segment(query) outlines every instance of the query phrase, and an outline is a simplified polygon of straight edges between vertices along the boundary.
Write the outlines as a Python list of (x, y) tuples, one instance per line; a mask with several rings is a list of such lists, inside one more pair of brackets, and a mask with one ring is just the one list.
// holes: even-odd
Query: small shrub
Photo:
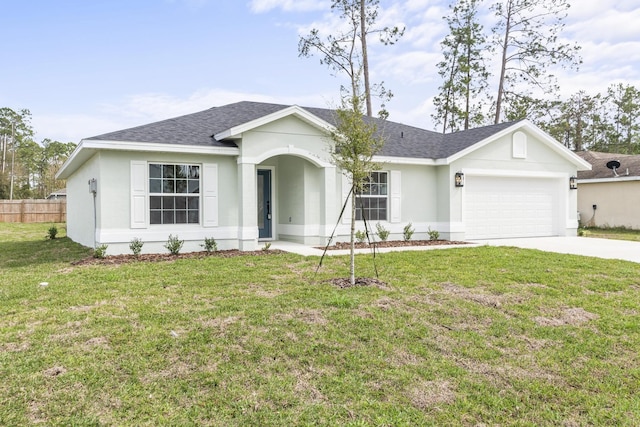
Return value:
[(98, 246), (94, 249), (93, 258), (104, 259), (106, 256), (106, 254), (108, 246), (107, 244), (102, 244)]
[(403, 229), (403, 237), (404, 241), (410, 241), (415, 231), (412, 226), (412, 223), (408, 223)]
[(170, 254), (175, 255), (179, 254), (180, 250), (181, 250), (184, 243), (184, 240), (179, 240), (178, 236), (173, 236), (171, 233), (168, 238), (167, 242), (164, 246), (169, 252)]
[(380, 223), (378, 223), (376, 224), (377, 234), (381, 241), (385, 241), (388, 239), (390, 232), (383, 227)]
[(428, 232), (427, 232), (429, 236), (429, 240), (434, 241), (438, 240), (440, 235), (439, 236), (439, 232), (436, 230), (432, 230), (429, 226)]
[(265, 243), (262, 249), (264, 251), (268, 251), (270, 249), (271, 245), (271, 243), (269, 242), (265, 242)]
[(130, 243), (129, 247), (133, 254), (136, 257), (140, 255), (144, 243), (141, 239), (136, 237), (136, 238), (132, 239)]
[(366, 238), (366, 233), (363, 231), (359, 230), (355, 232), (355, 237), (358, 243), (362, 243), (364, 242)]
[(205, 243), (201, 245), (205, 250), (208, 253), (217, 251), (217, 243), (213, 237), (207, 238), (209, 237), (205, 237), (204, 242)]
[(54, 225), (52, 225), (48, 230), (47, 238), (51, 240), (55, 239), (57, 235), (58, 231), (57, 227)]

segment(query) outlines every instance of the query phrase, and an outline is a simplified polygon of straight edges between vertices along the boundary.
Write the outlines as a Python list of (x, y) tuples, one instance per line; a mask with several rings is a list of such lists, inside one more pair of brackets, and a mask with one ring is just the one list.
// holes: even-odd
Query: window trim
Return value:
[[(203, 183), (202, 175), (203, 169), (203, 164), (192, 162), (148, 161), (146, 168), (146, 183), (147, 189), (146, 193), (147, 201), (146, 215), (148, 215), (148, 224), (153, 227), (164, 226), (180, 227), (187, 226), (202, 226), (203, 222), (203, 193), (202, 189)], [(198, 167), (198, 193), (188, 193), (188, 182), (195, 180), (187, 178), (187, 192), (183, 193), (176, 193), (174, 188), (174, 193), (152, 192), (151, 187), (151, 180), (157, 177), (151, 177), (151, 165), (157, 165), (163, 168), (166, 166), (185, 166), (190, 167), (194, 166)], [(174, 209), (152, 209), (151, 197), (198, 197), (198, 202), (197, 206), (198, 218), (198, 222), (189, 222), (189, 217), (188, 200), (186, 201), (187, 205), (184, 211), (186, 215), (186, 222), (175, 222), (176, 217), (175, 213), (179, 211), (183, 211), (183, 209), (176, 209), (174, 204)], [(174, 222), (168, 223), (164, 223), (164, 211), (174, 211)], [(161, 223), (152, 222), (152, 211), (159, 211)], [(162, 182), (165, 178), (161, 176), (160, 181)], [(191, 212), (196, 210), (192, 208)], [(161, 184), (161, 190), (163, 189)]]
[[(370, 185), (385, 185), (385, 195), (376, 194), (378, 195), (357, 193), (354, 194), (356, 203), (356, 207), (355, 211), (356, 221), (363, 221), (362, 212), (364, 209), (370, 213), (372, 209), (376, 209), (378, 212), (378, 219), (372, 219), (371, 215), (367, 215), (366, 221), (379, 221), (390, 222), (390, 183), (389, 179), (391, 174), (386, 170), (384, 171), (374, 171), (368, 176), (370, 177), (375, 174), (379, 176), (383, 173), (386, 177), (385, 182), (381, 182), (379, 177), (377, 182), (374, 182)], [(379, 218), (380, 208), (367, 208), (361, 207), (361, 199), (375, 199), (379, 200), (383, 199), (386, 201), (386, 205), (384, 209), (385, 216), (384, 220)]]

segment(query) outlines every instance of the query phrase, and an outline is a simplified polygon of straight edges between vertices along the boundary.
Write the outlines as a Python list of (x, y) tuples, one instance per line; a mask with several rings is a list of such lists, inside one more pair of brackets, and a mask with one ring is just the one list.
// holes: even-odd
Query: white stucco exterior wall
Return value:
[[(89, 176), (96, 176), (98, 180), (98, 211), (97, 244), (108, 244), (107, 254), (129, 253), (128, 242), (137, 237), (144, 241), (143, 253), (166, 252), (164, 246), (170, 234), (177, 235), (182, 240), (186, 240), (182, 251), (199, 251), (205, 237), (214, 237), (217, 241), (220, 249), (237, 247), (238, 222), (237, 166), (234, 158), (229, 156), (213, 156), (189, 154), (135, 152), (102, 150), (94, 162), (88, 162), (70, 178), (71, 183), (80, 180), (80, 192), (74, 187), (67, 189), (73, 200), (77, 194), (82, 195), (82, 181)], [(181, 163), (202, 165), (208, 163), (217, 164), (219, 197), (218, 216), (218, 227), (205, 227), (201, 224), (153, 225), (148, 223), (144, 228), (131, 229), (131, 161), (141, 161), (151, 163), (177, 164)], [(72, 239), (88, 246), (86, 236), (79, 240), (70, 235)], [(208, 184), (201, 181), (201, 218), (202, 216), (202, 190)], [(70, 218), (70, 222), (76, 223), (76, 218)], [(146, 207), (148, 211), (148, 193)]]
[[(94, 247), (94, 204), (93, 195), (89, 191), (88, 181), (93, 178), (97, 179), (98, 192), (102, 192), (102, 180), (100, 176), (100, 154), (96, 154), (81, 166), (72, 176), (67, 179), (67, 236), (76, 242), (88, 247)], [(96, 199), (97, 208), (99, 209), (99, 199)]]
[[(526, 154), (522, 157), (514, 157), (513, 132), (512, 132), (452, 162), (448, 172), (447, 183), (443, 183), (442, 190), (451, 194), (450, 201), (450, 222), (454, 229), (450, 235), (450, 239), (464, 239), (464, 219), (461, 215), (464, 211), (465, 188), (454, 188), (454, 176), (456, 172), (463, 172), (466, 179), (475, 175), (503, 177), (504, 179), (521, 178), (533, 180), (538, 179), (554, 179), (558, 202), (557, 213), (558, 217), (557, 235), (575, 235), (578, 226), (577, 217), (577, 192), (569, 189), (569, 177), (577, 175), (577, 167), (568, 162), (563, 156), (530, 133), (524, 132), (526, 136)], [(455, 229), (456, 224), (460, 225), (462, 229)]]

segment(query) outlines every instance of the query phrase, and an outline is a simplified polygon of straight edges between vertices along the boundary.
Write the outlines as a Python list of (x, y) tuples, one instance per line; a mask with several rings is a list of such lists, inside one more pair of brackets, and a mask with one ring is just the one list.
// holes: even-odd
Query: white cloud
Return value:
[(606, 41), (613, 42), (627, 40), (636, 40), (640, 39), (640, 26), (634, 24), (640, 20), (640, 7), (636, 6), (636, 9), (624, 10), (609, 8), (601, 10), (593, 10), (590, 15), (584, 15), (584, 12), (573, 16), (574, 8), (571, 9), (566, 28), (566, 33), (572, 35), (575, 40)]
[(377, 61), (373, 74), (377, 79), (384, 80), (392, 79), (403, 82), (405, 84), (429, 83), (430, 82), (439, 81), (435, 64), (441, 59), (439, 53), (424, 51), (411, 51), (397, 54), (390, 54), (383, 58)]
[[(70, 142), (79, 143), (82, 138), (93, 136), (115, 130), (121, 126), (123, 122), (117, 119), (103, 115), (91, 114), (40, 114), (36, 111), (33, 111), (32, 126), (36, 131), (35, 139), (39, 142), (46, 138), (62, 142)], [(45, 129), (46, 133), (39, 131)]]
[(317, 0), (251, 0), (249, 4), (250, 10), (254, 13), (264, 13), (276, 9), (280, 9), (286, 12), (306, 12), (324, 10), (328, 10), (330, 7), (329, 2)]

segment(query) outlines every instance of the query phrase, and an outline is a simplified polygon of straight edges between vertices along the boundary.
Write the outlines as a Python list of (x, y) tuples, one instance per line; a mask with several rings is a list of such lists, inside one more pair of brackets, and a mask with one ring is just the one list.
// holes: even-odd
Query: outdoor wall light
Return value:
[(572, 190), (576, 190), (577, 188), (577, 177), (573, 176), (572, 175), (569, 179), (569, 188)]
[(464, 187), (464, 174), (461, 172), (456, 172), (455, 175), (454, 181), (455, 183), (455, 187)]

